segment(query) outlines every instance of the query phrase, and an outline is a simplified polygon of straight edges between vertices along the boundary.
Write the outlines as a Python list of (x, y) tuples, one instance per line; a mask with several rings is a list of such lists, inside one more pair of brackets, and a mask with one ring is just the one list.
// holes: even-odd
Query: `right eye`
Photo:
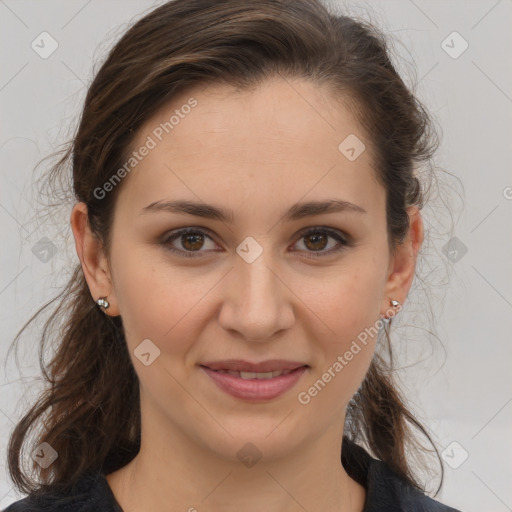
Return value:
[[(195, 253), (207, 252), (199, 250), (204, 246), (207, 239), (216, 245), (212, 238), (203, 231), (197, 228), (186, 228), (171, 232), (165, 236), (161, 243), (165, 248), (178, 255), (186, 257), (197, 257), (201, 255)], [(173, 245), (176, 240), (182, 248), (177, 248)]]

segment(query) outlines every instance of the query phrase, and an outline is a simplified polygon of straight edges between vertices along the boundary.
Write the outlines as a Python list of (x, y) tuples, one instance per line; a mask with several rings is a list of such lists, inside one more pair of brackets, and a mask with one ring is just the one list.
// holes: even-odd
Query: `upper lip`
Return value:
[(247, 362), (249, 361), (231, 359), (231, 360), (218, 361), (201, 363), (201, 365), (209, 368), (213, 370), (226, 370), (261, 373), (276, 371), (293, 370), (303, 366), (309, 366), (304, 363), (300, 362), (279, 359), (269, 360), (257, 363)]

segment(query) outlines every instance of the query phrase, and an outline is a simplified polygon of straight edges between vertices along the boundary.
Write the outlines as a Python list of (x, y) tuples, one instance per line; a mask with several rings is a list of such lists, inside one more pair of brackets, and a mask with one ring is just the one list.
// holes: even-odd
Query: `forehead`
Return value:
[[(301, 199), (318, 200), (332, 196), (358, 203), (367, 210), (381, 205), (384, 190), (376, 180), (370, 143), (348, 108), (318, 85), (302, 80), (274, 79), (246, 91), (235, 90), (232, 86), (215, 84), (194, 87), (178, 95), (140, 128), (130, 151), (136, 151), (145, 146), (150, 148), (130, 173), (118, 201), (139, 209), (154, 201), (175, 198), (216, 203), (228, 203), (233, 209), (245, 204), (258, 209), (264, 203), (268, 206), (296, 202)], [(356, 143), (357, 159), (349, 159), (343, 151)]]

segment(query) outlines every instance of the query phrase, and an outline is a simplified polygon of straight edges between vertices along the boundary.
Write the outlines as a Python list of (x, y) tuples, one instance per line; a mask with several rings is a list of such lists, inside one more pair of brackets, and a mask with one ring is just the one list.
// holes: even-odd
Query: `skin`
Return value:
[[(362, 332), (390, 312), (390, 298), (404, 303), (413, 279), (417, 255), (423, 240), (423, 224), (417, 207), (409, 207), (410, 230), (405, 242), (392, 253), (386, 233), (385, 191), (374, 176), (370, 143), (346, 107), (335, 101), (326, 89), (303, 80), (270, 79), (251, 91), (239, 92), (226, 85), (196, 87), (177, 97), (139, 130), (133, 149), (139, 148), (154, 129), (192, 96), (199, 104), (124, 178), (115, 211), (110, 259), (88, 229), (86, 205), (78, 202), (70, 215), (77, 251), (93, 299), (109, 297), (108, 315), (122, 315), (130, 355), (141, 383), (142, 449), (132, 462), (106, 478), (124, 512), (148, 510), (273, 511), (362, 511), (366, 490), (347, 475), (339, 460), (346, 406), (364, 378), (374, 352), (376, 339), (369, 337), (367, 344), (306, 406), (298, 402), (297, 393), (309, 389)], [(218, 389), (198, 366), (200, 362), (236, 358), (257, 362), (272, 358), (293, 359), (311, 366), (295, 387), (279, 397), (262, 403), (250, 403), (230, 396)], [(143, 208), (156, 200), (187, 199), (234, 209), (234, 223), (164, 212), (141, 214)], [(341, 199), (360, 205), (367, 213), (347, 211), (317, 215), (290, 222), (280, 222), (284, 214), (295, 202)], [(185, 227), (207, 228), (203, 245), (178, 237), (171, 245), (183, 251), (199, 246), (200, 256), (189, 258), (172, 253), (160, 240), (165, 233)], [(327, 255), (339, 243), (330, 237), (316, 244), (298, 232), (309, 227), (328, 227), (351, 236), (354, 244)], [(365, 142), (367, 150), (351, 163), (337, 147), (352, 132)], [(147, 337), (160, 349), (160, 356), (146, 367), (134, 355), (134, 349)], [(235, 252), (238, 245), (250, 235), (264, 250), (254, 262), (248, 263)], [(253, 442), (263, 457), (249, 469), (236, 456), (247, 442)], [(314, 257), (316, 246), (325, 256)]]

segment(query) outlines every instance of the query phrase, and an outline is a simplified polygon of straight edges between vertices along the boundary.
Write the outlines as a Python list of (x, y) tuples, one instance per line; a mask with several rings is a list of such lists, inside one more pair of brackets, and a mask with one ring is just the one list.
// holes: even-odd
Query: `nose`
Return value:
[(240, 257), (235, 261), (235, 266), (227, 277), (228, 281), (224, 283), (221, 309), (219, 315), (219, 323), (224, 330), (237, 332), (239, 337), (254, 342), (259, 341), (264, 342), (274, 339), (278, 332), (291, 328), (295, 320), (292, 301), (294, 296), (292, 292), (287, 286), (277, 265), (273, 264), (270, 254), (270, 250), (263, 250), (262, 254), (250, 264)]

